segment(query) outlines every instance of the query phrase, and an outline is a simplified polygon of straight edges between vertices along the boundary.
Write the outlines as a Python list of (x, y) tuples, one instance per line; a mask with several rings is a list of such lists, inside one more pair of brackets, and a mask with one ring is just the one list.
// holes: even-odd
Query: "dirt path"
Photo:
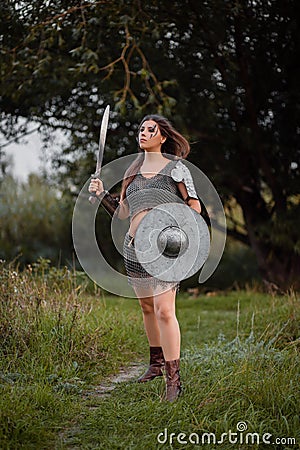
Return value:
[[(146, 365), (139, 363), (135, 363), (130, 366), (123, 368), (115, 375), (113, 375), (104, 380), (101, 384), (95, 386), (91, 386), (89, 390), (85, 390), (81, 394), (83, 401), (87, 401), (88, 405), (85, 406), (90, 410), (96, 410), (99, 406), (99, 399), (109, 396), (112, 391), (121, 383), (124, 383), (136, 380), (144, 372)], [(76, 422), (74, 425), (61, 431), (59, 435), (60, 444), (60, 448), (76, 450), (82, 448), (76, 443), (77, 437), (80, 433), (80, 425)], [(92, 403), (94, 399), (96, 403)]]
[(116, 388), (118, 384), (127, 382), (136, 379), (140, 376), (142, 372), (145, 367), (146, 366), (142, 364), (136, 363), (130, 366), (123, 368), (115, 375), (109, 377), (98, 386), (93, 386), (93, 389), (84, 392), (83, 395), (86, 398), (97, 398), (110, 395), (108, 394)]

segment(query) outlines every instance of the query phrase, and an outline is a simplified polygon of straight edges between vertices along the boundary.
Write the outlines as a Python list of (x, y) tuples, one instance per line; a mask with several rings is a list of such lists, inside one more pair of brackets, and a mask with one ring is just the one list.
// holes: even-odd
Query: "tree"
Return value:
[(70, 223), (72, 215), (72, 202), (67, 196), (62, 197), (60, 192), (37, 175), (30, 175), (27, 183), (19, 183), (10, 176), (5, 176), (0, 185), (0, 259), (10, 260), (17, 257), (19, 262), (23, 264), (35, 262), (39, 257), (49, 258), (56, 264), (68, 261), (72, 265), (72, 252)]
[[(297, 26), (297, 2), (293, 0), (250, 0), (230, 2), (215, 0), (200, 2), (193, 0), (154, 2), (143, 6), (139, 1), (83, 1), (61, 2), (41, 2), (3, 2), (1, 18), (2, 52), (1, 93), (2, 131), (9, 138), (16, 135), (16, 120), (20, 117), (36, 121), (42, 129), (58, 128), (71, 131), (71, 143), (56, 159), (56, 164), (67, 168), (67, 176), (79, 184), (83, 177), (80, 167), (93, 168), (94, 152), (98, 138), (99, 113), (106, 102), (115, 103), (107, 159), (131, 152), (134, 140), (135, 122), (145, 111), (154, 110), (172, 116), (173, 121), (193, 142), (190, 159), (213, 180), (225, 203), (230, 221), (230, 234), (254, 249), (262, 276), (284, 288), (299, 285), (300, 274), (299, 199), (299, 152), (298, 148), (299, 94), (297, 83), (299, 76)], [(243, 221), (238, 224), (231, 212), (234, 201), (242, 209)], [(69, 159), (76, 151), (76, 159)]]

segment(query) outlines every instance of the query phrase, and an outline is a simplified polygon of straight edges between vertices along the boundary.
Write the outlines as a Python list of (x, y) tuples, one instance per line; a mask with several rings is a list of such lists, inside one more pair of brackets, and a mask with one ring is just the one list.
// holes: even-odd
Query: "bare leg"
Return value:
[[(148, 340), (150, 347), (160, 347), (160, 331), (158, 325), (157, 319), (155, 314), (154, 309), (153, 297), (151, 296), (141, 298), (142, 296), (140, 295), (139, 302), (141, 306), (143, 317), (143, 321), (145, 330)], [(142, 294), (137, 289), (136, 294)]]
[(166, 361), (176, 360), (180, 358), (180, 328), (176, 317), (175, 306), (176, 291), (170, 289), (168, 291), (153, 297), (154, 311), (160, 333), (160, 345), (162, 346), (164, 355)]
[[(141, 295), (142, 293), (141, 291), (136, 291), (137, 296), (139, 293), (139, 301), (142, 309), (144, 326), (148, 340), (150, 348), (150, 362), (149, 367), (145, 373), (140, 377), (138, 378), (138, 382), (147, 382), (152, 380), (155, 378), (163, 375), (162, 368), (164, 365), (164, 357), (162, 349), (160, 345), (160, 333), (157, 321), (154, 310), (153, 297), (148, 293), (146, 294), (150, 296), (145, 297)], [(145, 296), (145, 291), (143, 293)]]
[(161, 344), (165, 358), (166, 390), (165, 400), (172, 402), (178, 398), (181, 392), (180, 369), (180, 328), (176, 317), (175, 306), (176, 291), (170, 290), (158, 295), (154, 296), (154, 310), (157, 318), (158, 324), (160, 330)]

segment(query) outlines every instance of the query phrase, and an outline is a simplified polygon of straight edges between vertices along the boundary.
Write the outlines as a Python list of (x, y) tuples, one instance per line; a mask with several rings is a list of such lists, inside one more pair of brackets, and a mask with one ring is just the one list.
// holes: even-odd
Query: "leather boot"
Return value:
[(177, 360), (167, 361), (165, 362), (166, 380), (166, 395), (165, 400), (172, 402), (176, 400), (179, 396), (181, 392), (182, 388), (181, 387), (180, 377), (180, 373), (179, 369), (180, 361), (178, 358)]
[(150, 364), (148, 369), (138, 380), (138, 382), (142, 383), (143, 382), (147, 382), (152, 380), (156, 377), (164, 375), (161, 369), (165, 366), (164, 365), (165, 362), (162, 347), (150, 347)]

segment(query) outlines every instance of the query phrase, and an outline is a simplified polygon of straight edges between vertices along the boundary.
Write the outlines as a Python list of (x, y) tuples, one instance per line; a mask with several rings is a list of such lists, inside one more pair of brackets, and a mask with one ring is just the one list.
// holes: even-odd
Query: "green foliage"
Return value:
[(198, 2), (192, 0), (153, 2), (143, 5), (138, 1), (82, 2), (21, 3), (16, 0), (1, 2), (0, 31), (2, 41), (0, 85), (2, 118), (1, 131), (7, 140), (20, 135), (19, 118), (26, 119), (21, 134), (31, 120), (36, 121), (44, 132), (57, 128), (70, 132), (70, 142), (63, 152), (59, 150), (54, 159), (55, 168), (60, 176), (61, 186), (81, 185), (84, 178), (93, 171), (95, 150), (98, 140), (100, 116), (106, 103), (115, 104), (111, 117), (111, 130), (104, 163), (135, 149), (136, 121), (146, 112), (159, 112), (171, 117), (176, 126), (188, 136), (193, 143), (190, 160), (197, 165), (213, 180), (225, 204), (236, 199), (243, 213), (242, 228), (231, 219), (229, 232), (234, 238), (252, 245), (262, 276), (285, 289), (299, 284), (299, 157), (297, 144), (299, 117), (298, 61), (299, 43), (297, 36), (297, 0), (282, 1), (228, 2), (217, 0)]
[[(300, 320), (299, 298), (292, 293), (286, 296), (271, 296), (252, 291), (241, 291), (191, 299), (185, 294), (178, 297), (178, 316), (182, 331), (183, 343), (181, 373), (184, 385), (184, 393), (177, 403), (172, 405), (159, 401), (164, 391), (164, 380), (156, 380), (143, 386), (134, 382), (117, 384), (113, 391), (106, 390), (104, 395), (98, 395), (102, 385), (110, 386), (109, 375), (139, 360), (142, 354), (148, 359), (148, 352), (139, 304), (134, 300), (105, 297), (97, 290), (94, 296), (86, 293), (86, 283), (81, 273), (71, 272), (67, 269), (51, 269), (46, 258), (41, 260), (21, 272), (14, 266), (0, 263), (0, 341), (0, 446), (3, 450), (25, 448), (36, 449), (71, 448), (140, 448), (141, 444), (150, 449), (158, 448), (157, 435), (166, 428), (171, 432), (199, 433), (210, 432), (218, 436), (230, 430), (235, 433), (237, 422), (246, 421), (249, 432), (270, 433), (275, 437), (299, 437), (299, 397), (298, 393)], [(229, 450), (233, 445), (226, 442), (218, 447)]]
[(0, 388), (1, 392), (0, 407), (1, 412), (0, 437), (1, 448), (4, 450), (24, 448), (38, 449), (45, 448), (45, 443), (56, 436), (55, 430), (58, 425), (57, 417), (59, 416), (62, 420), (68, 420), (69, 410), (76, 411), (74, 400), (68, 395), (54, 396), (52, 386), (31, 382), (24, 384), (24, 380), (21, 382), (7, 382), (7, 376), (3, 377), (0, 373)]
[[(77, 373), (83, 374), (90, 362), (94, 366), (93, 355), (99, 359), (99, 375), (106, 373), (108, 366), (102, 362), (101, 352), (109, 348), (109, 341), (113, 342), (113, 335), (109, 333), (122, 317), (111, 318), (111, 312), (107, 311), (99, 289), (94, 289), (94, 295), (100, 296), (99, 304), (101, 312), (101, 322), (92, 313), (94, 303), (92, 298), (87, 296), (90, 289), (87, 277), (83, 278), (82, 274), (71, 271), (67, 268), (57, 269), (49, 268), (49, 260), (41, 259), (36, 263), (27, 266), (22, 272), (12, 265), (8, 265), (2, 261), (0, 268), (0, 304), (2, 321), (0, 326), (1, 346), (1, 352), (8, 357), (7, 362), (2, 361), (6, 368), (12, 370), (18, 366), (18, 358), (25, 360), (34, 354), (42, 372), (36, 376), (44, 375), (44, 369), (49, 374), (58, 372), (59, 376), (66, 376)], [(106, 336), (103, 350), (99, 346), (98, 340), (101, 335)], [(126, 333), (126, 327), (119, 334), (119, 338)], [(90, 353), (86, 351), (86, 346), (90, 347)], [(74, 363), (81, 360), (80, 369), (78, 363)], [(83, 292), (86, 296), (82, 302)]]
[(4, 178), (0, 186), (0, 196), (1, 200), (0, 209), (0, 258), (8, 260), (18, 257), (20, 262), (25, 263), (34, 261), (41, 256), (48, 258), (57, 263), (61, 258), (65, 260), (72, 255), (71, 245), (70, 226), (72, 210), (72, 203), (70, 197), (62, 196), (60, 192), (41, 178), (35, 175), (31, 175), (27, 183), (19, 183), (9, 176)]
[[(181, 433), (186, 433), (186, 441), (191, 433), (197, 434), (201, 445), (201, 438), (204, 433), (214, 433), (217, 440), (221, 440), (222, 433), (237, 433), (237, 423), (242, 421), (248, 426), (244, 433), (238, 433), (238, 439), (244, 438), (239, 448), (245, 450), (249, 448), (246, 438), (246, 433), (258, 433), (261, 440), (263, 433), (269, 433), (274, 437), (293, 437), (297, 444), (299, 437), (299, 418), (296, 410), (300, 407), (297, 392), (297, 380), (299, 356), (294, 360), (291, 354), (279, 352), (269, 348), (267, 343), (227, 342), (216, 342), (199, 350), (192, 349), (185, 354), (182, 364), (182, 376), (186, 381), (184, 387), (184, 396), (172, 407), (158, 401), (163, 394), (163, 383), (156, 382), (146, 386), (127, 385), (121, 387), (108, 398), (99, 403), (98, 408), (84, 420), (76, 434), (67, 441), (72, 444), (85, 445), (89, 448), (126, 448), (139, 449), (141, 438), (147, 449), (166, 448), (182, 448), (176, 437)], [(223, 443), (213, 447), (213, 442), (204, 437), (204, 448), (213, 448), (232, 449), (234, 434), (231, 441), (223, 436)], [(162, 446), (158, 446), (157, 436), (167, 429), (167, 442)], [(195, 434), (193, 441), (183, 446), (189, 449), (195, 448)], [(295, 447), (286, 445), (282, 448), (291, 449)]]
[(13, 265), (8, 265), (2, 262), (0, 266), (0, 313), (1, 317), (0, 330), (0, 449), (35, 448), (53, 448), (52, 440), (57, 437), (58, 430), (75, 415), (80, 412), (78, 405), (78, 396), (91, 382), (95, 383), (117, 369), (121, 363), (125, 363), (141, 346), (136, 341), (136, 336), (143, 334), (139, 311), (121, 309), (116, 305), (111, 308), (106, 306), (106, 300), (99, 291), (95, 290), (96, 298), (84, 293), (88, 281), (67, 269), (50, 269), (48, 260), (42, 259), (21, 272)]
[(262, 283), (257, 264), (254, 252), (248, 246), (228, 237), (226, 243), (223, 256), (216, 270), (208, 280), (203, 285), (199, 285), (198, 282), (199, 273), (192, 277), (181, 282), (182, 291), (191, 288), (197, 288), (201, 291), (233, 289), (238, 288), (244, 288), (248, 285)]
[[(134, 383), (122, 385), (109, 396), (98, 401), (96, 409), (93, 398), (94, 408), (65, 442), (66, 445), (81, 445), (90, 448), (140, 448), (140, 442), (149, 449), (160, 448), (156, 437), (167, 428), (169, 438), (171, 433), (175, 433), (172, 446), (168, 440), (161, 448), (182, 448), (176, 440), (177, 433), (197, 433), (200, 437), (204, 433), (215, 433), (218, 440), (222, 433), (237, 432), (237, 422), (245, 421), (248, 433), (271, 433), (274, 437), (294, 437), (299, 442), (299, 418), (297, 412), (299, 408), (298, 384), (299, 368), (299, 299), (292, 295), (288, 297), (271, 297), (250, 291), (193, 300), (182, 297), (178, 299), (178, 314), (183, 336), (183, 354), (181, 368), (184, 389), (182, 398), (173, 406), (160, 401), (164, 393), (164, 382), (159, 380), (141, 386)], [(230, 450), (233, 444), (227, 439), (216, 447)], [(245, 442), (239, 447), (246, 450), (250, 447)], [(194, 445), (188, 444), (183, 446), (192, 449)], [(295, 448), (286, 444), (285, 449)], [(212, 443), (203, 448), (212, 448)]]

